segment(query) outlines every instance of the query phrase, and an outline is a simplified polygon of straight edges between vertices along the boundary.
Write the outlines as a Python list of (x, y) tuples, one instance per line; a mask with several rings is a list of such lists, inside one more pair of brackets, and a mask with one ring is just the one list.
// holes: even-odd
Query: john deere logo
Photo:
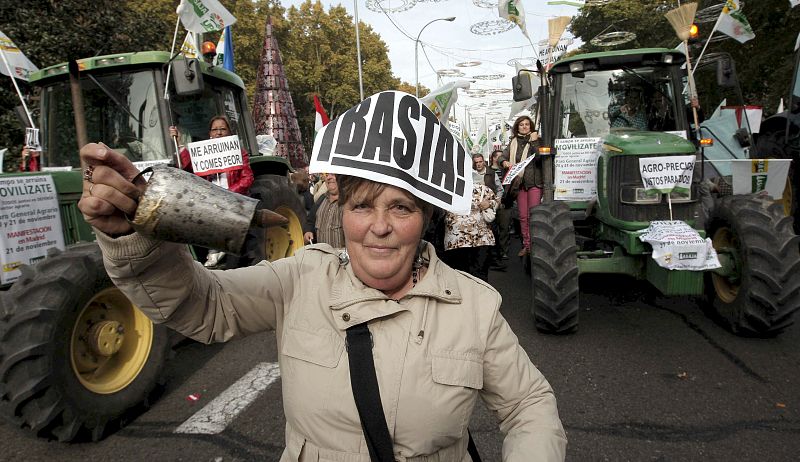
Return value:
[(692, 260), (697, 258), (698, 254), (697, 252), (679, 252), (678, 255), (678, 260)]

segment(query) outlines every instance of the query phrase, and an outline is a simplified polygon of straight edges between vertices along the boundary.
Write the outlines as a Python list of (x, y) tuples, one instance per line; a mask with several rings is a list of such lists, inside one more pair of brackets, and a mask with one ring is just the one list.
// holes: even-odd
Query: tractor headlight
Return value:
[(679, 191), (672, 191), (670, 194), (670, 201), (673, 203), (687, 203), (693, 201), (692, 196), (691, 190), (683, 192)]
[(642, 187), (622, 187), (620, 199), (622, 203), (636, 205), (653, 205), (661, 203), (661, 194), (656, 191), (649, 191)]

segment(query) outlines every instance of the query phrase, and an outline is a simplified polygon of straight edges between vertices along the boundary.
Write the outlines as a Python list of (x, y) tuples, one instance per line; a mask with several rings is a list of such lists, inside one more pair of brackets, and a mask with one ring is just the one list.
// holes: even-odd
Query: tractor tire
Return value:
[(245, 241), (244, 266), (254, 265), (264, 260), (271, 261), (290, 256), (303, 247), (304, 243), (302, 224), (306, 217), (305, 209), (299, 196), (291, 186), (286, 176), (265, 174), (257, 177), (250, 188), (250, 196), (259, 200), (258, 209), (265, 208), (281, 214), (290, 221), (287, 225), (266, 228), (255, 226), (251, 227)]
[(705, 274), (707, 307), (716, 318), (737, 335), (756, 337), (774, 336), (792, 324), (792, 315), (800, 306), (800, 253), (798, 249), (798, 238), (792, 230), (792, 218), (783, 215), (782, 205), (774, 202), (766, 196), (746, 195), (742, 196), (727, 196), (720, 198), (714, 208), (707, 231), (718, 254), (730, 256), (734, 263), (734, 271), (726, 276), (710, 272)]
[(536, 328), (542, 332), (552, 334), (564, 334), (574, 332), (578, 326), (579, 302), (579, 275), (575, 231), (568, 204), (557, 200), (539, 205), (530, 210), (531, 261), (532, 301), (531, 310)]
[(800, 160), (795, 153), (794, 158), (789, 151), (790, 149), (785, 143), (784, 132), (779, 130), (772, 130), (759, 135), (755, 152), (755, 158), (760, 158), (793, 159), (793, 162), (790, 164), (786, 187), (783, 196), (779, 201), (782, 205), (784, 215), (793, 217), (793, 224), (795, 233), (800, 233), (800, 198), (800, 169), (795, 165)]
[(167, 328), (153, 324), (114, 286), (104, 270), (100, 249), (95, 243), (75, 245), (63, 252), (55, 251), (40, 263), (23, 268), (23, 274), (3, 297), (0, 324), (0, 415), (17, 426), (30, 429), (40, 436), (65, 442), (90, 439), (96, 441), (125, 424), (127, 419), (146, 409), (160, 387), (165, 363), (171, 350)]

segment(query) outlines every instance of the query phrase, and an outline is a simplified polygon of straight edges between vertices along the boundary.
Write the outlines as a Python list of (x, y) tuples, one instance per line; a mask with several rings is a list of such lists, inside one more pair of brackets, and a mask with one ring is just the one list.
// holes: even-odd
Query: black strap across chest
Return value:
[[(393, 445), (382, 406), (372, 351), (373, 344), (371, 335), (367, 323), (363, 323), (351, 327), (346, 330), (349, 370), (354, 398), (372, 462), (394, 462)], [(470, 433), (468, 447), (468, 452), (474, 462), (482, 462)]]

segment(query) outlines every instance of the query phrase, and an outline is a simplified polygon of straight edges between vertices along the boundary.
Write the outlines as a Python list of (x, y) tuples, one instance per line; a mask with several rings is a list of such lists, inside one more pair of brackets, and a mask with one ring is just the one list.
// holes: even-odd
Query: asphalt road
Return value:
[[(582, 279), (580, 325), (578, 333), (567, 336), (548, 336), (535, 332), (528, 310), (528, 281), (518, 260), (512, 260), (506, 273), (492, 272), (491, 281), (504, 296), (503, 312), (532, 359), (553, 385), (569, 440), (568, 461), (721, 460), (796, 461), (800, 456), (800, 327), (794, 326), (774, 339), (750, 339), (735, 337), (706, 317), (692, 298), (661, 298), (643, 284), (621, 278), (595, 277)], [(283, 447), (283, 415), (279, 380), (270, 385), (218, 435), (180, 434), (174, 431), (259, 364), (277, 362), (274, 334), (266, 333), (226, 345), (205, 346), (190, 342), (180, 344), (170, 367), (167, 388), (154, 407), (99, 443), (63, 444), (35, 439), (27, 433), (0, 422), (1, 460), (47, 461), (128, 460), (213, 462), (255, 460), (278, 461)], [(485, 461), (500, 460), (502, 438), (494, 418), (480, 406), (473, 415), (472, 432)]]

